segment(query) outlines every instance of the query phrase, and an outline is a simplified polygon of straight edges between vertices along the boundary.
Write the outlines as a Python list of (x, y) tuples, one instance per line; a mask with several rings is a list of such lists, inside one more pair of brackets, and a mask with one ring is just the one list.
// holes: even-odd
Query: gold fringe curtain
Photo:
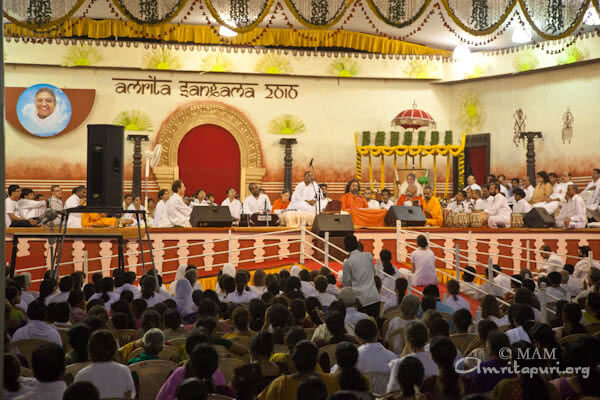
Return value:
[(15, 24), (5, 24), (5, 32), (6, 36), (55, 38), (62, 37), (88, 37), (92, 39), (105, 39), (110, 37), (164, 40), (172, 42), (221, 45), (225, 44), (240, 45), (299, 47), (332, 47), (349, 48), (357, 50), (376, 53), (418, 55), (438, 55), (444, 57), (450, 56), (451, 52), (410, 43), (357, 32), (341, 31), (334, 35), (325, 30), (303, 30), (301, 34), (291, 29), (259, 28), (252, 32), (244, 33), (226, 40), (217, 33), (213, 27), (209, 26), (186, 25), (172, 24), (143, 25), (128, 21), (112, 20), (94, 20), (86, 18), (65, 21), (58, 29), (51, 32), (40, 33)]

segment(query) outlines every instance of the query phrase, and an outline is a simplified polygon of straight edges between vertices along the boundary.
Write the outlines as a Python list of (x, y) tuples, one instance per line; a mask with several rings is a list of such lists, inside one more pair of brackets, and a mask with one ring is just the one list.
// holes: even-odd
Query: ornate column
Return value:
[(139, 196), (141, 197), (142, 170), (142, 154), (141, 141), (149, 141), (148, 135), (128, 135), (126, 140), (134, 142), (133, 165), (133, 176), (132, 193), (133, 197)]
[(285, 146), (284, 165), (284, 189), (288, 189), (288, 190), (292, 191), (292, 163), (293, 159), (292, 154), (292, 145), (297, 144), (297, 140), (294, 138), (280, 138), (280, 144)]
[(521, 132), (519, 136), (520, 139), (527, 139), (526, 149), (527, 148), (526, 156), (527, 164), (527, 175), (531, 182), (535, 182), (535, 175), (536, 171), (535, 166), (535, 148), (534, 139), (543, 137), (541, 132)]

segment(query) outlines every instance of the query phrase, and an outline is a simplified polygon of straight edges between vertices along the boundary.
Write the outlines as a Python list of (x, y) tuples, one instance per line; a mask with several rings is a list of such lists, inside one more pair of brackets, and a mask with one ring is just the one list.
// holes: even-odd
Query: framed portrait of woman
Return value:
[(49, 84), (36, 84), (26, 89), (20, 96), (17, 103), (17, 117), (23, 128), (33, 135), (40, 137), (51, 137), (59, 134), (65, 129), (71, 120), (72, 110), (70, 101), (68, 97), (61, 89)]

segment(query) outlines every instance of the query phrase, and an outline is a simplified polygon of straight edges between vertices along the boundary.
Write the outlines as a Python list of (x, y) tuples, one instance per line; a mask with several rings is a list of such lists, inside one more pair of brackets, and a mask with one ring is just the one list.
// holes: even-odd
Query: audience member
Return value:
[(42, 345), (32, 352), (32, 366), (34, 376), (38, 382), (34, 389), (16, 399), (23, 400), (62, 400), (65, 390), (67, 386), (63, 379), (65, 368), (65, 356), (63, 348), (53, 343), (50, 343)]

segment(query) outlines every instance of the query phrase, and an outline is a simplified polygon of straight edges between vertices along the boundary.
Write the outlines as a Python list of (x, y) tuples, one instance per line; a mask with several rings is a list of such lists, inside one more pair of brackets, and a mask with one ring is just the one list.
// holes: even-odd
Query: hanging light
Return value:
[(223, 25), (221, 25), (219, 29), (219, 35), (220, 35), (224, 37), (234, 37), (238, 35), (238, 33)]
[(456, 47), (453, 52), (453, 59), (457, 61), (464, 60), (468, 58), (471, 54), (470, 48), (466, 45), (465, 44), (461, 44), (457, 46)]
[(594, 7), (590, 7), (586, 12), (584, 15), (583, 19), (583, 23), (586, 25), (591, 26), (596, 26), (600, 25), (600, 17)]
[(527, 43), (531, 41), (532, 39), (532, 34), (530, 30), (529, 29), (519, 25), (517, 25), (512, 35), (512, 41), (515, 43)]

